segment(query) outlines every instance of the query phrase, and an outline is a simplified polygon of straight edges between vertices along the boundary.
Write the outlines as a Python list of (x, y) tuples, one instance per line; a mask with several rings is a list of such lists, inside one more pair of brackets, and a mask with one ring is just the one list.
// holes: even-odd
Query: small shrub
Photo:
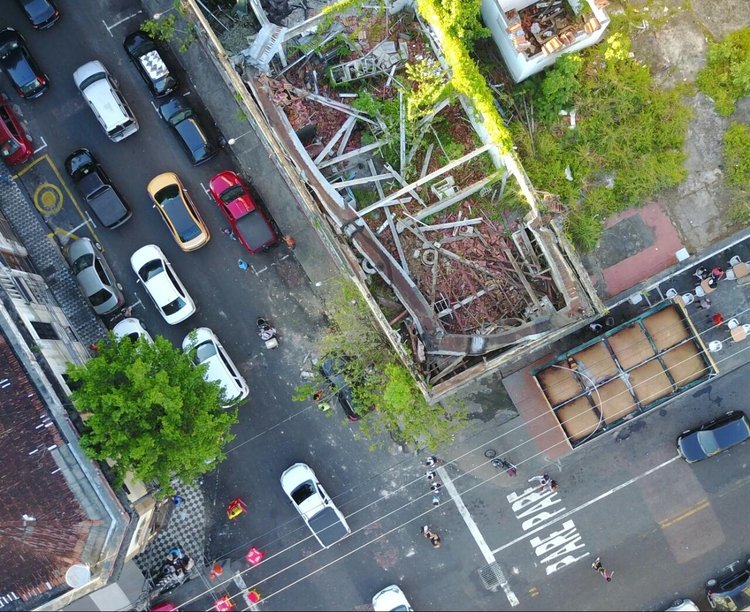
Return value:
[(698, 73), (697, 82), (699, 89), (713, 100), (718, 114), (728, 117), (734, 110), (736, 101), (741, 98), (750, 95), (750, 28), (746, 28), (728, 34), (720, 43), (710, 43), (707, 55), (707, 66)]
[(733, 122), (723, 135), (724, 171), (727, 183), (732, 191), (733, 200), (729, 212), (730, 219), (736, 223), (747, 224), (750, 220), (750, 129), (745, 125)]

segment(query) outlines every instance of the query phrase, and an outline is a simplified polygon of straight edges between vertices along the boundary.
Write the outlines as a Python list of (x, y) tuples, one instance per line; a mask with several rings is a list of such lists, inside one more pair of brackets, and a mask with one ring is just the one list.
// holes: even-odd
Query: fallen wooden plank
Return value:
[(324, 161), (319, 164), (316, 164), (319, 169), (322, 169), (336, 163), (344, 161), (379, 148), (385, 144), (382, 140), (377, 142), (370, 144), (344, 154)]
[(350, 132), (356, 122), (356, 118), (352, 116), (349, 116), (339, 130), (334, 135), (324, 148), (313, 161), (316, 165), (328, 155), (340, 138), (348, 131)]
[(342, 188), (349, 187), (357, 185), (366, 184), (375, 181), (383, 180), (392, 178), (390, 174), (382, 174), (384, 175), (369, 176), (353, 179), (347, 181), (332, 183), (331, 185), (337, 190)]
[(417, 220), (421, 220), (443, 210), (468, 197), (496, 179), (494, 175), (476, 182), (464, 189), (457, 192), (453, 195), (443, 199), (432, 205), (422, 210), (417, 212), (414, 216)]

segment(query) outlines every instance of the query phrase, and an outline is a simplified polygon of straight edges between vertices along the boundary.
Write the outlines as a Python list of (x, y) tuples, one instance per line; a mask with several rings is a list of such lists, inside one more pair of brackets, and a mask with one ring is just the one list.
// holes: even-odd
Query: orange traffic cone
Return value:
[(212, 570), (209, 576), (210, 580), (213, 580), (219, 576), (223, 575), (223, 568), (222, 566), (218, 564), (214, 564), (212, 568)]

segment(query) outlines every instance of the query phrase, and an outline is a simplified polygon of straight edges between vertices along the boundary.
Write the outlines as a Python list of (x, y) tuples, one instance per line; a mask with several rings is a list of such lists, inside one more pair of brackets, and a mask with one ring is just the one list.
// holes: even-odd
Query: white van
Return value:
[(114, 142), (118, 142), (138, 131), (139, 125), (129, 106), (118, 89), (115, 81), (100, 61), (94, 60), (83, 65), (75, 71), (73, 77), (76, 85), (87, 102), (110, 139)]

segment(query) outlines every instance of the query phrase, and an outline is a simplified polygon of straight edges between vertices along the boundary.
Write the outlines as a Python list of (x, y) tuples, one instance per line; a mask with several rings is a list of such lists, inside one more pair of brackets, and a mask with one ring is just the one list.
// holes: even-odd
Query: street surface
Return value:
[[(392, 583), (400, 584), (415, 609), (462, 610), (664, 609), (676, 597), (690, 597), (707, 609), (702, 585), (722, 567), (750, 553), (750, 535), (746, 527), (749, 444), (692, 467), (676, 457), (675, 440), (679, 433), (729, 409), (743, 408), (749, 391), (747, 366), (713, 381), (625, 428), (629, 435), (605, 436), (554, 465), (547, 465), (518, 419), (504, 426), (465, 431), (440, 457), (456, 461), (439, 468), (444, 484), (440, 505), (433, 509), (421, 456), (406, 455), (387, 438), (373, 451), (339, 410), (327, 416), (307, 403), (291, 401), (324, 325), (322, 308), (292, 251), (282, 244), (254, 257), (219, 232), (227, 223), (205, 190), (209, 177), (223, 169), (236, 169), (226, 152), (194, 169), (157, 113), (154, 100), (122, 49), (122, 41), (147, 15), (135, 1), (61, 3), (62, 19), (48, 31), (34, 32), (15, 3), (5, 3), (0, 26), (18, 28), (53, 85), (39, 100), (24, 101), (14, 94), (5, 76), (0, 83), (25, 121), (38, 149), (33, 161), (14, 171), (53, 231), (97, 238), (137, 317), (177, 346), (192, 328), (205, 325), (214, 330), (249, 383), (252, 394), (240, 410), (227, 460), (203, 479), (209, 514), (207, 558), (230, 560), (244, 584), (261, 592), (263, 610), (365, 610), (373, 594)], [(279, 487), (280, 472), (299, 460), (309, 464), (347, 517), (353, 535), (328, 550), (321, 550)], [(113, 232), (94, 227), (62, 167), (66, 156), (79, 147), (89, 147), (133, 209), (133, 220)], [(166, 326), (135, 278), (128, 261), (131, 253), (148, 242), (160, 245), (197, 304), (199, 312), (180, 326)], [(116, 145), (108, 140), (73, 84), (72, 71), (92, 58), (101, 60), (118, 81), (140, 124), (139, 133)], [(213, 234), (209, 244), (195, 253), (182, 253), (148, 199), (146, 184), (156, 175), (169, 170), (178, 173)], [(255, 318), (263, 315), (279, 329), (281, 348), (267, 353), (256, 334)], [(519, 464), (515, 479), (486, 464), (484, 451), (493, 446)], [(554, 494), (529, 491), (528, 479), (543, 469), (561, 485)], [(228, 522), (225, 507), (236, 496), (248, 503), (249, 514)], [(485, 588), (478, 571), (494, 562), (499, 570), (495, 592)], [(253, 170), (243, 172), (267, 201), (277, 194), (263, 192), (269, 164), (254, 177)], [(268, 552), (263, 564), (252, 569), (243, 559), (251, 544)], [(442, 547), (434, 551), (420, 531), (427, 523), (441, 535)], [(200, 111), (201, 105), (186, 74), (181, 74), (181, 92)], [(615, 578), (609, 584), (590, 568), (597, 555)], [(252, 264), (247, 272), (237, 268), (239, 256)], [(196, 600), (186, 609), (206, 609), (204, 600)], [(236, 585), (235, 576), (228, 572), (222, 578)], [(210, 129), (212, 120), (204, 113), (203, 124)]]

